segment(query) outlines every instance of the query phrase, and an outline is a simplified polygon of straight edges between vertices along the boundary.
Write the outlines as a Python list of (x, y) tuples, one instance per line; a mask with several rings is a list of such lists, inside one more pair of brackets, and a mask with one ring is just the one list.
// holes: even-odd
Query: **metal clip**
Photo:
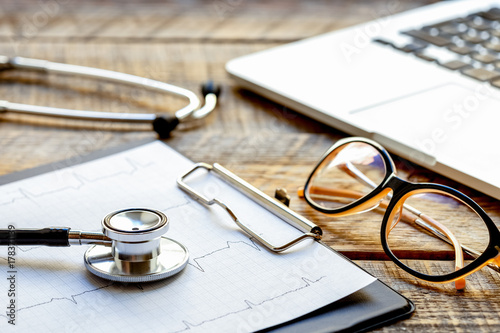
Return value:
[[(256, 239), (262, 244), (272, 251), (277, 252), (281, 252), (308, 238), (312, 238), (318, 240), (322, 238), (322, 232), (321, 228), (291, 210), (281, 203), (271, 198), (242, 179), (232, 173), (217, 163), (211, 165), (204, 163), (198, 163), (189, 171), (177, 179), (177, 183), (179, 187), (200, 203), (207, 205), (217, 204), (227, 212), (238, 226), (248, 234)], [(202, 195), (186, 184), (185, 179), (196, 170), (201, 168), (215, 172), (221, 179), (227, 182), (271, 212), (293, 226), (305, 233), (287, 243), (280, 246), (276, 246), (269, 243), (255, 232), (240, 222), (235, 213), (225, 204), (216, 198), (209, 199)]]

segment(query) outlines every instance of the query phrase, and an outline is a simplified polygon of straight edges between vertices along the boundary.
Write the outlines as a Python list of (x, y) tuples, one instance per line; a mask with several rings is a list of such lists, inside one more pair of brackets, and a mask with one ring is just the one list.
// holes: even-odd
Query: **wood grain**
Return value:
[[(177, 131), (165, 142), (194, 161), (218, 162), (270, 195), (279, 187), (287, 188), (292, 197), (291, 207), (320, 225), (325, 231), (325, 242), (356, 260), (357, 264), (415, 302), (417, 310), (413, 318), (379, 329), (385, 332), (406, 331), (410, 332), (433, 331), (500, 332), (498, 289), (500, 282), (498, 274), (486, 269), (471, 275), (465, 292), (456, 292), (452, 284), (432, 285), (417, 280), (405, 273), (384, 256), (380, 241), (381, 213), (372, 212), (346, 217), (336, 218), (316, 212), (297, 196), (296, 189), (303, 185), (309, 173), (321, 155), (333, 142), (347, 135), (341, 131), (325, 126), (282, 106), (234, 86), (225, 73), (224, 65), (228, 60), (246, 54), (424, 5), (430, 1), (271, 1), (226, 0), (177, 2), (153, 1), (92, 1), (82, 2), (70, 0), (36, 1), (10, 1), (1, 2), (0, 39), (0, 54), (25, 56), (119, 71), (165, 81), (195, 90), (207, 79), (214, 80), (224, 88), (219, 107), (201, 126)], [(93, 151), (109, 148), (155, 136), (148, 127), (46, 119), (36, 117), (2, 114), (0, 120), (0, 174), (5, 174), (59, 161), (67, 158), (76, 160)], [(184, 104), (180, 99), (90, 80), (53, 75), (45, 76), (34, 73), (5, 71), (0, 74), (0, 98), (14, 102), (93, 110), (139, 112), (169, 112)], [(459, 189), (480, 203), (500, 226), (500, 210), (498, 201), (432, 172), (395, 157), (400, 174), (410, 180), (439, 182)]]

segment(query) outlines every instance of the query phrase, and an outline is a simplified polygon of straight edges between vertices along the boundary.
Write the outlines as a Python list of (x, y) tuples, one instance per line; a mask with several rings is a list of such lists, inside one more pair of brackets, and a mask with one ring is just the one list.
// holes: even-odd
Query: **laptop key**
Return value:
[(460, 38), (467, 42), (474, 44), (478, 44), (487, 41), (489, 37), (489, 34), (477, 33), (467, 33), (461, 35)]
[(425, 26), (422, 29), (428, 31), (432, 29), (436, 29), (441, 30), (443, 27), (448, 26), (458, 25), (466, 21), (466, 19), (462, 18), (458, 18), (450, 20), (449, 20), (434, 24)]
[(468, 28), (466, 24), (461, 23), (459, 24), (449, 24), (441, 26), (439, 29), (440, 32), (449, 35), (458, 35), (466, 32)]
[(422, 59), (427, 61), (432, 62), (436, 61), (436, 59), (428, 55), (421, 53), (415, 53), (416, 56)]
[(491, 29), (487, 31), (491, 34), (489, 35), (491, 35), (495, 37), (500, 38), (500, 29)]
[(491, 85), (497, 88), (500, 88), (500, 79), (496, 79), (491, 81)]
[(500, 77), (500, 72), (491, 71), (483, 68), (469, 68), (467, 69), (462, 70), (463, 74), (480, 81), (489, 81), (495, 78)]
[(403, 32), (403, 33), (415, 38), (419, 39), (425, 42), (439, 46), (445, 46), (451, 44), (450, 40), (441, 36), (435, 36), (421, 30), (411, 30)]
[(397, 48), (408, 53), (412, 52), (416, 52), (426, 48), (426, 45), (421, 43), (411, 43), (401, 47)]
[(451, 70), (457, 70), (462, 69), (469, 66), (469, 64), (461, 61), (459, 60), (454, 60), (444, 63), (441, 64), (442, 66)]
[(497, 57), (491, 54), (486, 53), (484, 54), (482, 54), (476, 53), (472, 55), (472, 58), (485, 64), (489, 64), (495, 62), (493, 61), (499, 60)]
[(467, 55), (475, 51), (474, 50), (474, 49), (470, 47), (466, 46), (459, 46), (455, 44), (448, 46), (448, 48), (449, 50), (459, 54), (462, 55)]
[(483, 44), (484, 47), (488, 49), (496, 52), (500, 52), (500, 42), (491, 42), (491, 41)]
[(469, 17), (468, 17), (466, 22), (465, 23), (471, 28), (477, 30), (486, 30), (490, 28), (491, 24), (489, 20), (485, 20), (484, 18), (480, 16), (473, 15)]

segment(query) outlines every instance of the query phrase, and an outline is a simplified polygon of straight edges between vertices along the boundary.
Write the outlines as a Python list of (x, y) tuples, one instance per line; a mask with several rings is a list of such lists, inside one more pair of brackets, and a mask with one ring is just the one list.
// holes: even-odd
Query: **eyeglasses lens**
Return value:
[(475, 211), (459, 199), (450, 194), (441, 191), (419, 190), (410, 192), (398, 201), (389, 218), (386, 231), (388, 245), (391, 251), (402, 263), (415, 271), (433, 276), (448, 274), (466, 266), (483, 253), (489, 242), (489, 232), (485, 223)]
[(305, 190), (305, 194), (309, 201), (325, 209), (337, 209), (353, 203), (362, 198), (369, 193), (381, 183), (385, 176), (386, 169), (383, 158), (377, 150), (371, 145), (361, 142), (353, 142), (341, 146), (331, 152), (328, 156), (320, 165), (312, 176)]

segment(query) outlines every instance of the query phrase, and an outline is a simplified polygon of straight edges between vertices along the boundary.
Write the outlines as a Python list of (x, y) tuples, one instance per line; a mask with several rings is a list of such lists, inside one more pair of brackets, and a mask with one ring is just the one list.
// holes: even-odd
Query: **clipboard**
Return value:
[[(270, 197), (217, 163), (211, 165), (204, 163), (198, 163), (185, 174), (178, 178), (177, 183), (185, 191), (202, 204), (207, 205), (217, 204), (226, 209), (237, 225), (255, 239), (272, 251), (278, 253), (286, 250), (305, 239), (312, 238), (321, 242), (322, 230), (313, 223), (299, 215), (277, 200)], [(415, 308), (413, 303), (383, 283), (377, 280), (366, 287), (340, 300), (318, 310), (289, 322), (261, 331), (262, 332), (324, 332), (352, 332), (365, 331), (397, 321), (411, 316)], [(190, 187), (187, 178), (198, 169), (204, 169), (215, 174), (226, 182), (239, 190), (247, 196), (278, 216), (283, 220), (305, 233), (283, 245), (272, 245), (258, 234), (243, 224), (239, 222), (236, 213), (216, 198), (209, 199)], [(321, 243), (326, 247), (335, 252), (327, 244)], [(347, 261), (351, 260), (344, 256)]]
[[(413, 303), (377, 279), (376, 281), (356, 292), (340, 300), (308, 314), (285, 323), (263, 330), (263, 332), (337, 332), (347, 331), (351, 332), (368, 330), (410, 317), (415, 309)], [(60, 162), (66, 166), (76, 165), (140, 146), (155, 140), (146, 140), (140, 142), (102, 151), (95, 152), (81, 158), (77, 161), (71, 160)], [(0, 177), (0, 185), (49, 172), (54, 170), (54, 165), (48, 165), (7, 175)], [(322, 244), (333, 252), (327, 245)]]

